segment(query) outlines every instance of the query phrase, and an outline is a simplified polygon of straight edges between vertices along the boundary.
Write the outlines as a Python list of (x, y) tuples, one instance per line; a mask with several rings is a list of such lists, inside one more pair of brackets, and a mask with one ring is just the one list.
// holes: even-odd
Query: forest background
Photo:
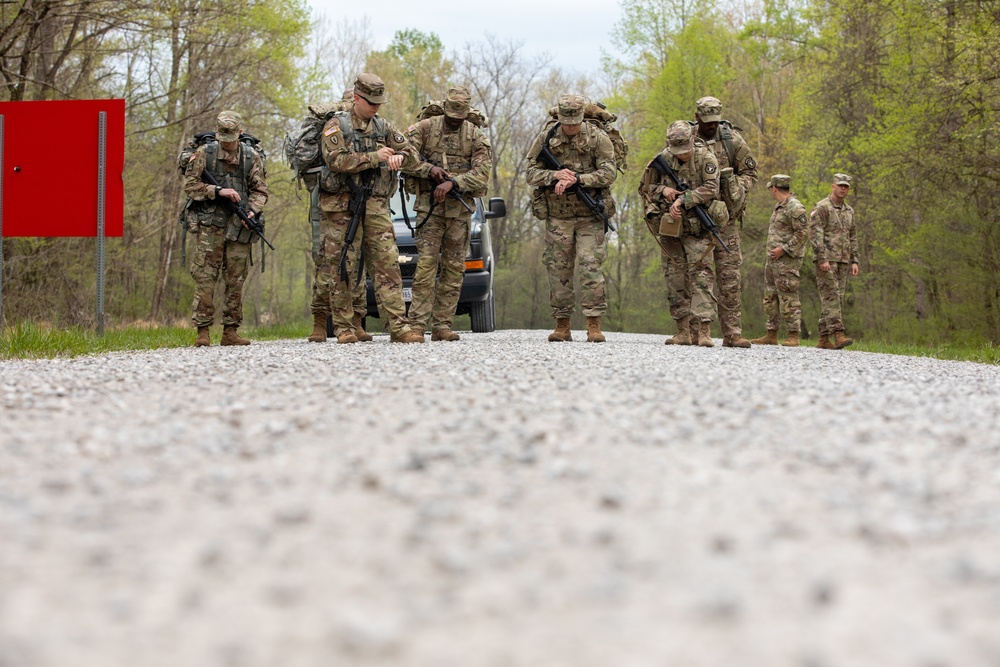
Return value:
[[(184, 323), (189, 317), (194, 284), (180, 263), (182, 190), (175, 157), (194, 132), (213, 128), (215, 115), (224, 107), (239, 110), (249, 131), (262, 139), (269, 156), (268, 233), (279, 250), (267, 256), (267, 272), (252, 270), (245, 289), (246, 323), (307, 322), (313, 272), (307, 198), (282, 160), (282, 137), (300, 123), (308, 103), (337, 100), (359, 71), (375, 71), (387, 82), (390, 101), (381, 114), (404, 129), (427, 100), (440, 98), (450, 84), (466, 85), (489, 118), (495, 161), (490, 195), (506, 199), (508, 217), (491, 222), (497, 266), (495, 290), (499, 328), (547, 328), (551, 325), (540, 222), (532, 218), (524, 175), (526, 150), (560, 92), (579, 92), (609, 105), (631, 147), (629, 170), (614, 184), (621, 229), (609, 242), (607, 330), (671, 332), (658, 249), (643, 223), (636, 187), (645, 163), (663, 147), (666, 126), (675, 119), (693, 119), (695, 99), (708, 94), (723, 100), (724, 116), (740, 127), (758, 161), (761, 174), (744, 222), (744, 326), (749, 334), (763, 333), (763, 246), (773, 203), (764, 185), (770, 173), (791, 173), (793, 190), (808, 209), (829, 193), (833, 172), (850, 172), (855, 180), (849, 199), (859, 222), (862, 273), (849, 284), (846, 324), (852, 335), (911, 343), (1000, 344), (1000, 142), (1000, 3), (968, 0), (763, 0), (622, 0), (620, 18), (610, 26), (601, 70), (581, 75), (554, 67), (545, 56), (527, 55), (519, 41), (475, 35), (466, 44), (444, 44), (435, 33), (401, 30), (385, 50), (373, 50), (369, 20), (312, 18), (305, 0), (20, 0), (0, 3), (0, 100), (123, 98), (127, 101), (124, 236), (107, 242), (107, 324)], [(7, 238), (3, 244), (4, 324), (41, 323), (57, 327), (94, 325), (96, 250), (92, 239)], [(806, 330), (814, 332), (819, 305), (811, 256), (806, 255), (801, 292)], [(73, 177), (73, 166), (53, 160), (52, 182)], [(64, 203), (39, 201), (39, 216), (56, 215)]]

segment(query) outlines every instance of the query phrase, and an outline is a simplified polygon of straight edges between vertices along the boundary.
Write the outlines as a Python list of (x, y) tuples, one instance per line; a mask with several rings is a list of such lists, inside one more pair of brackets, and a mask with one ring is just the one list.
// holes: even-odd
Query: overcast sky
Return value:
[[(547, 52), (551, 57), (551, 63), (571, 73), (588, 74), (597, 79), (600, 68), (601, 49), (611, 53), (610, 31), (621, 15), (617, 3), (606, 0), (579, 0), (565, 5), (527, 0), (473, 3), (444, 0), (418, 3), (411, 0), (377, 0), (369, 5), (379, 11), (364, 11), (365, 5), (352, 5), (351, 19), (360, 18), (360, 12), (368, 15), (374, 37), (373, 49), (383, 49), (388, 45), (396, 31), (411, 28), (436, 33), (448, 51), (460, 51), (468, 41), (482, 41), (487, 31), (505, 41), (511, 39), (522, 42), (527, 54)], [(308, 0), (317, 13), (325, 13), (334, 24), (343, 17), (344, 0)]]

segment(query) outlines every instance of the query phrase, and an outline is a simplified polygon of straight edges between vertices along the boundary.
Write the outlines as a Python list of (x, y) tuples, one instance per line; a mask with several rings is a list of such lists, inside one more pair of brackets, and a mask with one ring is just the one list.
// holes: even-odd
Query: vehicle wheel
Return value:
[(495, 309), (494, 296), (492, 291), (486, 300), (472, 304), (470, 312), (470, 316), (473, 332), (478, 333), (487, 333), (495, 330)]

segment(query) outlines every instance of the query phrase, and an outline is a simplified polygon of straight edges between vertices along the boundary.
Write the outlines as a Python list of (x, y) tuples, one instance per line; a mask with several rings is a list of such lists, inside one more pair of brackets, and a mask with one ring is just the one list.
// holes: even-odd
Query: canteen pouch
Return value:
[(674, 220), (667, 212), (660, 217), (659, 235), (677, 238), (680, 235), (682, 220)]
[(240, 220), (236, 216), (232, 216), (226, 227), (225, 236), (226, 240), (242, 243), (250, 243), (255, 235), (251, 230), (245, 228)]

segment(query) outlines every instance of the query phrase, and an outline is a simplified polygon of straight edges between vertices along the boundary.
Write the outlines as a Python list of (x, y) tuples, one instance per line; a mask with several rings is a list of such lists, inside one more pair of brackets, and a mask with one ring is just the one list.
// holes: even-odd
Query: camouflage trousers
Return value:
[(723, 336), (742, 335), (741, 316), (741, 270), (742, 258), (740, 235), (738, 226), (735, 222), (721, 227), (720, 235), (730, 250), (730, 253), (717, 244), (714, 251), (715, 272), (718, 296), (718, 314)]
[[(458, 303), (465, 271), (465, 258), (468, 253), (470, 230), (469, 216), (451, 217), (432, 215), (415, 231), (415, 241), (419, 257), (412, 285), (412, 300), (409, 313), (411, 322), (427, 329), (429, 323), (433, 330), (452, 329), (453, 320)], [(438, 265), (441, 273), (438, 277)]]
[[(359, 251), (363, 249), (371, 270), (375, 291), (388, 330), (393, 336), (398, 336), (410, 330), (407, 319), (402, 293), (402, 280), (399, 269), (397, 248), (392, 224), (388, 214), (369, 210), (355, 237), (354, 245)], [(347, 282), (340, 280), (339, 259), (345, 241), (350, 215), (347, 211), (327, 212), (323, 211), (321, 224), (324, 252), (327, 258), (338, 258), (325, 262), (325, 276), (330, 285), (332, 313), (335, 336), (345, 330), (353, 330), (352, 318), (354, 314), (353, 292), (357, 279), (359, 252), (349, 252), (346, 264), (348, 278)]]
[(844, 331), (842, 316), (843, 301), (846, 289), (847, 280), (852, 264), (840, 262), (830, 262), (830, 271), (822, 271), (816, 268), (817, 285), (822, 306), (818, 327), (820, 335), (832, 335), (838, 331)]
[(581, 306), (584, 316), (602, 316), (606, 310), (606, 293), (602, 266), (607, 257), (607, 248), (603, 224), (592, 217), (565, 219), (550, 218), (546, 221), (545, 244), (543, 259), (548, 274), (550, 289), (550, 305), (553, 318), (570, 318), (575, 309), (574, 286), (574, 275), (576, 264), (580, 267)]
[(713, 239), (711, 235), (706, 234), (698, 236), (686, 235), (679, 238), (660, 235), (660, 244), (663, 251), (661, 259), (667, 283), (671, 317), (675, 320), (680, 320), (690, 316), (701, 322), (711, 322), (716, 309), (716, 299), (714, 293), (715, 276), (711, 260)]
[(779, 328), (780, 320), (784, 319), (787, 332), (798, 333), (800, 329), (801, 315), (801, 308), (799, 295), (801, 258), (793, 258), (785, 255), (775, 261), (768, 256), (765, 266), (765, 289), (763, 299), (764, 310), (767, 317), (767, 329), (776, 332)]
[(225, 298), (222, 322), (224, 326), (239, 326), (242, 321), (242, 293), (244, 282), (248, 274), (251, 244), (225, 240), (225, 228), (211, 225), (199, 225), (195, 255), (189, 271), (195, 282), (195, 292), (192, 306), (193, 312), (192, 322), (196, 327), (211, 326), (214, 322), (215, 307), (214, 302), (215, 288), (221, 272), (225, 285)]
[[(312, 230), (312, 253), (315, 269), (312, 293), (311, 312), (315, 315), (325, 315), (331, 313), (331, 282), (328, 277), (330, 272), (322, 239), (322, 217), (318, 201), (319, 190), (318, 185), (312, 192), (310, 203), (310, 222)], [(364, 281), (356, 281), (352, 294), (353, 306), (355, 315), (364, 318), (367, 313), (367, 302), (366, 285)], [(339, 270), (339, 255), (335, 259), (335, 270)], [(357, 249), (348, 252), (356, 253)]]

